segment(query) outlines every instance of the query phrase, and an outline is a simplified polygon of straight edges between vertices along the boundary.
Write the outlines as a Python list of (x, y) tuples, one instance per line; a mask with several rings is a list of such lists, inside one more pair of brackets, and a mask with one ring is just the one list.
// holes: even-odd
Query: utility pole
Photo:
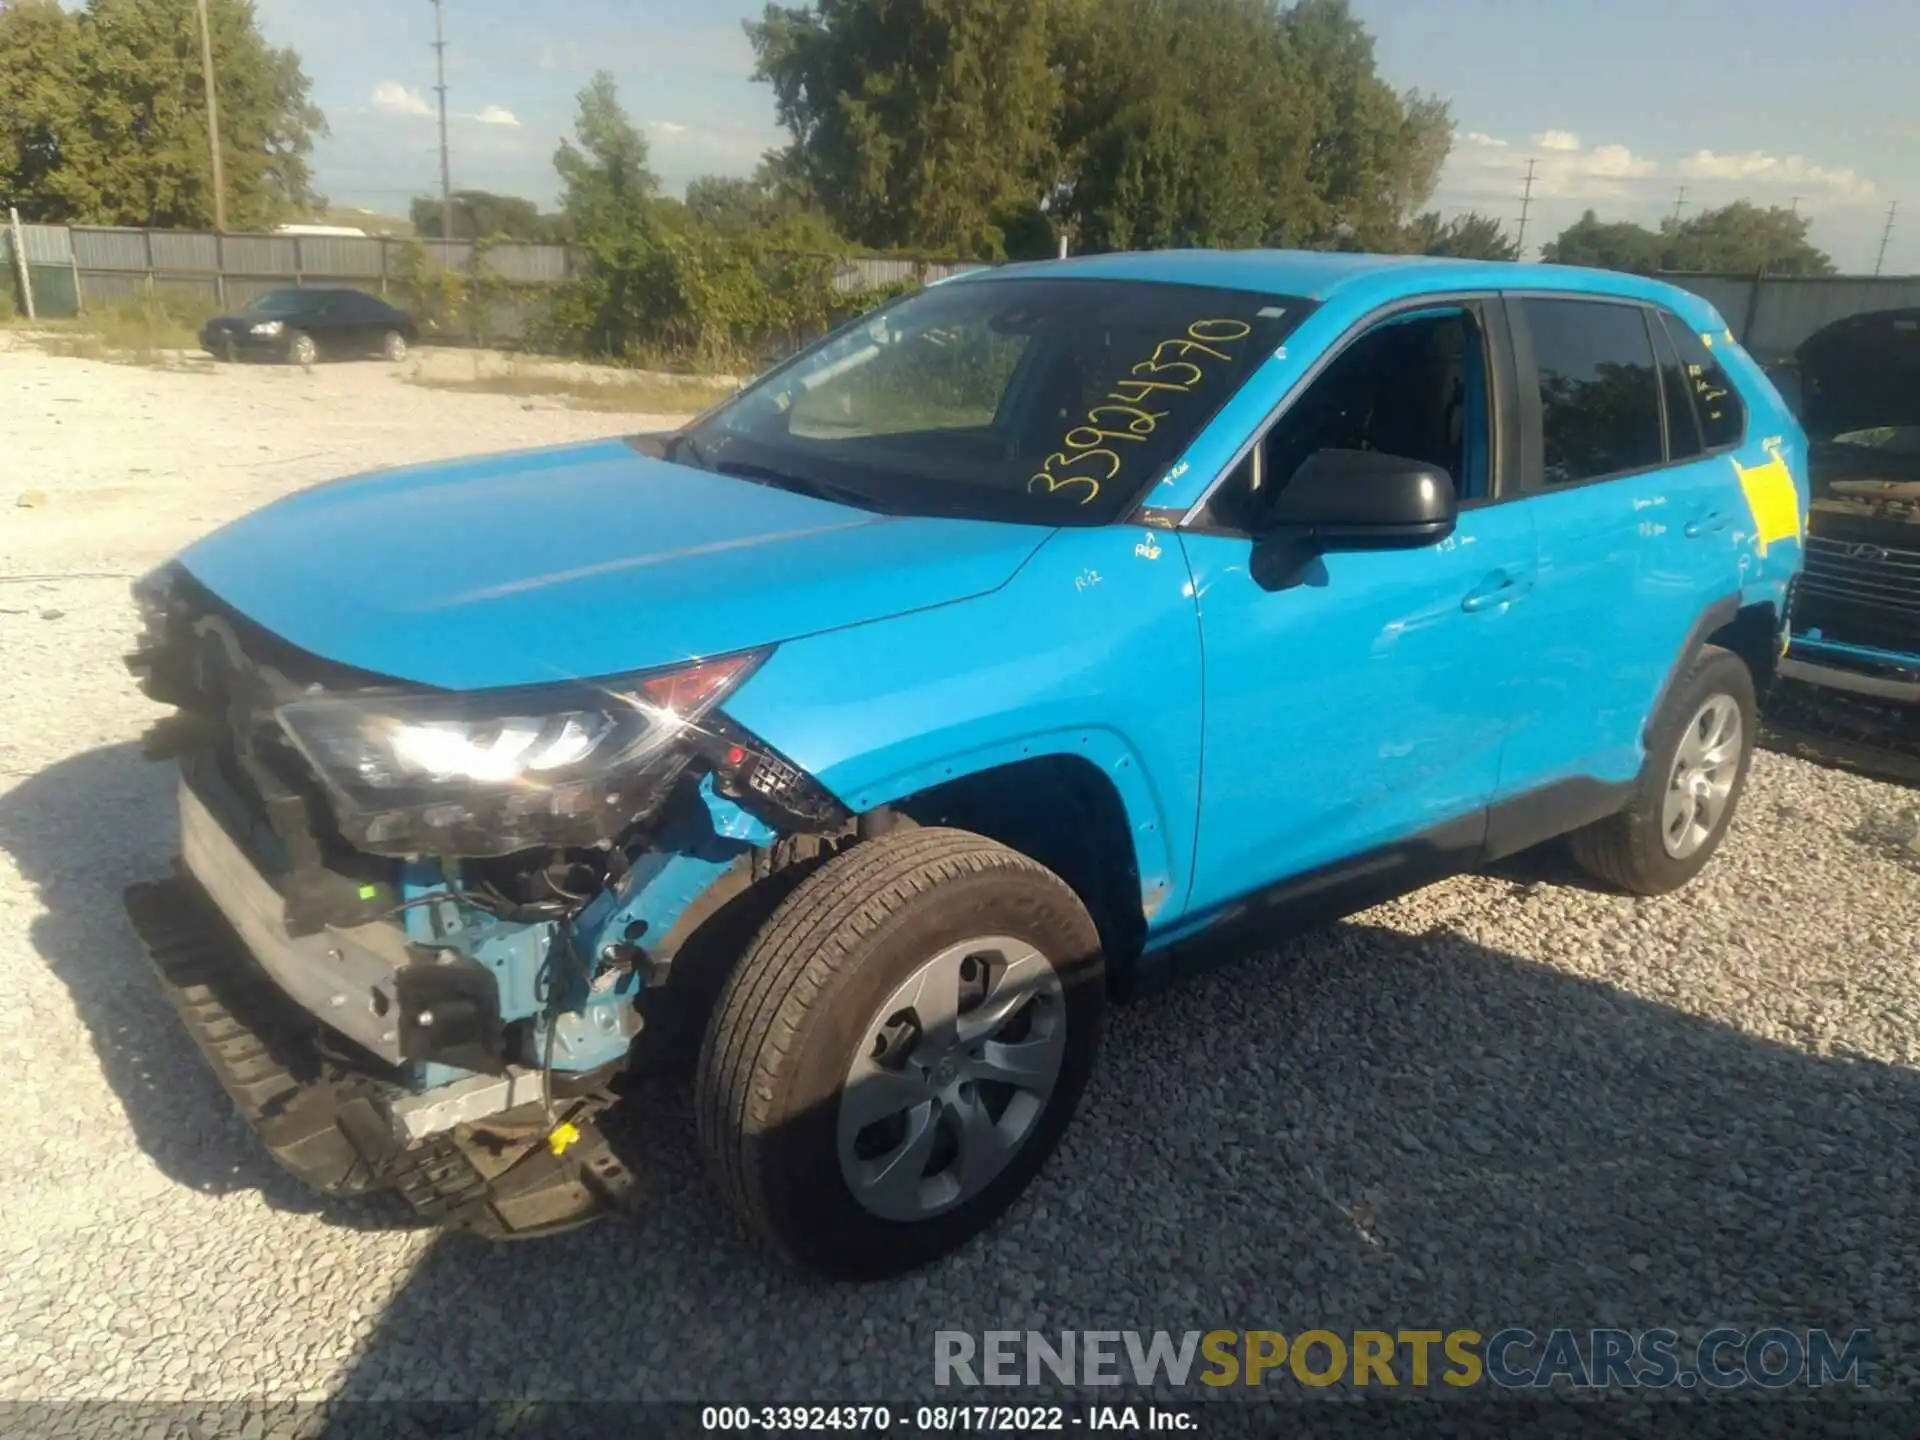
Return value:
[(1672, 222), (1677, 226), (1680, 220), (1682, 211), (1686, 203), (1689, 186), (1683, 185), (1679, 186), (1672, 218)]
[(215, 74), (207, 0), (197, 0), (198, 27), (202, 62), (207, 124), (211, 158), (215, 231), (226, 232), (224, 169), (219, 125)]
[(1897, 212), (1897, 201), (1890, 203), (1874, 271), (1875, 276), (1881, 275)]
[(442, 15), (442, 0), (433, 0), (436, 38), (432, 45), (436, 51), (438, 83), (435, 88), (438, 98), (442, 215), (442, 240), (449, 241), (454, 240), (452, 216), (453, 204), (451, 191), (447, 120), (447, 88), (445, 78), (445, 43)]
[(1521, 210), (1518, 222), (1518, 230), (1516, 244), (1516, 261), (1525, 261), (1524, 243), (1530, 209), (1531, 190), (1534, 182), (1537, 160), (1529, 158)]

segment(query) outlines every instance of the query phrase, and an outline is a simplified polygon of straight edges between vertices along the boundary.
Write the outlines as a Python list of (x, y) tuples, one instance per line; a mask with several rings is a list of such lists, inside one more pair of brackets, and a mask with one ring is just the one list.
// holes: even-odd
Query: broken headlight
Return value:
[(755, 670), (765, 653), (754, 651), (616, 679), (497, 691), (317, 696), (282, 705), (276, 713), (282, 729), (324, 784), (344, 838), (360, 849), (383, 855), (499, 856), (540, 845), (587, 845), (616, 835), (657, 807), (688, 760), (689, 750), (677, 742), (698, 732), (698, 722)]

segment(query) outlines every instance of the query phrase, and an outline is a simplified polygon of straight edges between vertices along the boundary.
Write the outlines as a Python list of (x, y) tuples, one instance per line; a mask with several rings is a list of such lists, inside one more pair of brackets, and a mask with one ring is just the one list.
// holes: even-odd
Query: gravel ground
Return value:
[(1640, 903), (1591, 892), (1546, 861), (1449, 882), (1117, 1014), (1096, 1083), (1057, 1160), (1003, 1226), (950, 1262), (893, 1284), (831, 1290), (772, 1267), (749, 1250), (719, 1210), (693, 1158), (685, 1100), (666, 1087), (645, 1160), (643, 1225), (604, 1224), (549, 1243), (493, 1248), (403, 1228), (382, 1202), (322, 1206), (281, 1175), (241, 1125), (157, 995), (117, 902), (123, 883), (163, 872), (174, 840), (168, 772), (140, 761), (134, 739), (155, 714), (119, 667), (131, 630), (124, 580), (223, 520), (300, 485), (358, 468), (637, 429), (624, 418), (407, 388), (380, 366), (161, 372), (42, 357), (0, 337), (0, 655), (0, 991), (0, 1064), (8, 1112), (0, 1179), (0, 1399), (632, 1397), (891, 1400), (930, 1393), (934, 1330), (1674, 1326), (1865, 1326), (1877, 1332), (1882, 1388), (1920, 1389), (1920, 972), (1916, 794), (1774, 755), (1760, 756), (1736, 831), (1701, 883), (1680, 896)]

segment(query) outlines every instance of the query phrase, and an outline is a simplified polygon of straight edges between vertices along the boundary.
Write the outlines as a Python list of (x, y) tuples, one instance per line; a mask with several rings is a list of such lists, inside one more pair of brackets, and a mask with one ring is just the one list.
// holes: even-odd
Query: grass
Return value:
[[(0, 321), (43, 352), (54, 355), (158, 368), (180, 368), (184, 362), (178, 352), (198, 353), (198, 321), (157, 307), (149, 308), (136, 302), (68, 319), (44, 318), (32, 321), (15, 313)], [(202, 361), (190, 360), (184, 363), (198, 369)]]
[(575, 410), (614, 413), (687, 414), (705, 410), (727, 394), (730, 386), (697, 377), (647, 376), (600, 381), (557, 375), (511, 373), (467, 378), (410, 377), (409, 383), (425, 388), (459, 393), (499, 395), (529, 399), (558, 399)]

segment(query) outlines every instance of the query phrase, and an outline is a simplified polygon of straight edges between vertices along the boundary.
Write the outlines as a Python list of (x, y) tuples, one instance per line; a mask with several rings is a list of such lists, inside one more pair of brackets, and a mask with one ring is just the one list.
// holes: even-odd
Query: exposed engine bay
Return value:
[(1920, 311), (1890, 311), (1853, 316), (1828, 326), (1807, 340), (1796, 353), (1802, 419), (1810, 440), (1811, 489), (1805, 564), (1791, 601), (1791, 648), (1780, 669), (1785, 682), (1768, 708), (1776, 745), (1810, 757), (1908, 782), (1920, 780)]
[[(245, 1110), (281, 1077), (281, 1109), (311, 1118), (277, 1148), (268, 1114), (261, 1130), (282, 1160), (324, 1190), (396, 1185), (442, 1221), (452, 1193), (474, 1223), (517, 1234), (573, 1222), (601, 1208), (618, 1163), (592, 1128), (631, 1059), (686, 1046), (686, 1007), (668, 1003), (679, 947), (719, 901), (800, 848), (815, 850), (855, 828), (848, 813), (813, 781), (715, 709), (764, 655), (704, 659), (666, 672), (519, 691), (449, 693), (349, 670), (296, 650), (235, 613), (175, 564), (135, 587), (146, 630), (129, 663), (149, 697), (178, 709), (148, 735), (148, 756), (179, 761), (183, 872), (167, 893), (128, 899), (176, 1003)], [(187, 957), (192, 983), (179, 982), (149, 927), (165, 932), (177, 958), (190, 935), (219, 952)], [(229, 1005), (220, 994), (260, 991), (248, 969), (263, 969), (280, 995)], [(221, 1044), (247, 1051), (248, 1074), (222, 1070)], [(402, 1182), (437, 1166), (447, 1173), (417, 1196)], [(215, 911), (247, 944), (221, 948)]]

